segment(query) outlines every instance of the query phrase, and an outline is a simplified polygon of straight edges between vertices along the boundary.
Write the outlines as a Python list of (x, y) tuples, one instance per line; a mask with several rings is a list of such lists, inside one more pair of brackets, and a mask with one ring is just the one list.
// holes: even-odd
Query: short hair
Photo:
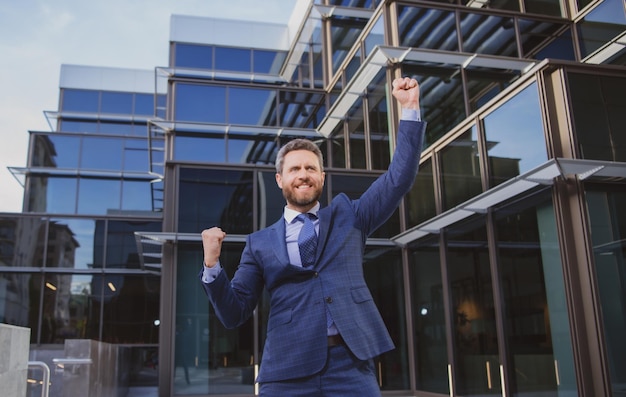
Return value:
[(307, 150), (313, 153), (317, 156), (319, 163), (320, 167), (320, 171), (323, 171), (323, 156), (321, 151), (317, 145), (310, 140), (301, 138), (292, 140), (280, 148), (277, 155), (275, 163), (276, 171), (277, 173), (281, 174), (285, 155), (290, 152), (296, 150)]

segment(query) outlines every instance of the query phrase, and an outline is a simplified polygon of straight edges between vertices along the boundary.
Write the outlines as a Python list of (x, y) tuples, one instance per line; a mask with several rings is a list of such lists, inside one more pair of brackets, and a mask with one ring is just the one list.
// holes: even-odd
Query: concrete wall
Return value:
[(17, 397), (26, 396), (28, 364), (30, 343), (30, 329), (0, 323), (0, 393), (4, 396), (13, 396)]

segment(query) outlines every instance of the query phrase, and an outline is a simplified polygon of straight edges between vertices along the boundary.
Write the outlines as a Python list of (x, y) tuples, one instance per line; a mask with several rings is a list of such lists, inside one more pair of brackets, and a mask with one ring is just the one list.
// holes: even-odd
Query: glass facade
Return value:
[[(300, 11), (301, 25), (280, 40), (266, 36), (263, 43), (290, 43), (269, 48), (232, 34), (216, 43), (204, 36), (170, 41), (170, 66), (149, 72), (141, 90), (124, 88), (124, 71), (96, 83), (88, 69), (63, 68), (62, 73), (82, 75), (83, 79), (63, 79), (52, 131), (31, 131), (27, 167), (13, 170), (25, 181), (24, 213), (0, 215), (0, 322), (31, 328), (31, 351), (54, 356), (68, 340), (88, 339), (132, 350), (120, 365), (128, 370), (120, 389), (149, 385), (155, 396), (252, 396), (258, 392), (255, 380), (262, 357), (269, 313), (269, 297), (265, 291), (252, 317), (238, 329), (227, 329), (219, 322), (197, 279), (202, 259), (200, 231), (217, 225), (227, 232), (220, 262), (229, 276), (236, 271), (247, 234), (271, 225), (281, 218), (285, 201), (276, 185), (274, 163), (279, 146), (298, 136), (315, 141), (324, 155), (326, 181), (320, 204), (325, 207), (339, 192), (356, 199), (387, 168), (393, 156), (400, 110), (391, 95), (391, 80), (411, 75), (421, 83), (421, 114), (428, 124), (418, 176), (397, 210), (367, 241), (363, 266), (366, 282), (397, 348), (374, 359), (378, 383), (384, 395), (474, 396), (622, 396), (624, 383), (626, 274), (623, 264), (624, 143), (626, 75), (624, 2), (612, 0), (567, 2), (523, 0), (505, 1), (459, 0), (447, 2), (321, 0)], [(29, 396), (41, 391), (32, 385)]]

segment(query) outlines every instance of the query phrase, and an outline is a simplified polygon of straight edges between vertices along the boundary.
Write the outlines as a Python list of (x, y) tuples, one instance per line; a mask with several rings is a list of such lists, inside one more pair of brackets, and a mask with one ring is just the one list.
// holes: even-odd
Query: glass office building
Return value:
[(65, 65), (62, 69), (58, 110), (47, 112), (52, 131), (31, 131), (27, 167), (11, 169), (25, 186), (23, 213), (0, 213), (0, 322), (31, 328), (31, 352), (53, 351), (70, 339), (92, 339), (126, 349), (123, 387), (149, 385), (161, 396), (256, 395), (254, 380), (262, 355), (269, 306), (264, 295), (252, 318), (241, 328), (227, 331), (217, 320), (196, 278), (202, 263), (200, 230), (217, 224), (228, 233), (220, 258), (228, 274), (234, 273), (247, 235), (278, 220), (285, 202), (275, 184), (273, 163), (279, 146), (298, 136), (316, 141), (325, 156), (326, 180), (322, 206), (341, 191), (355, 198), (386, 169), (393, 154), (399, 110), (390, 93), (390, 82), (398, 76), (414, 76), (420, 81), (422, 115), (428, 124), (419, 173), (412, 189), (391, 218), (368, 239), (363, 271), (397, 348), (374, 360), (383, 396), (626, 396), (626, 100), (626, 16), (624, 0), (316, 0), (297, 0), (289, 23), (241, 22), (189, 16), (171, 17), (169, 65), (143, 71)]

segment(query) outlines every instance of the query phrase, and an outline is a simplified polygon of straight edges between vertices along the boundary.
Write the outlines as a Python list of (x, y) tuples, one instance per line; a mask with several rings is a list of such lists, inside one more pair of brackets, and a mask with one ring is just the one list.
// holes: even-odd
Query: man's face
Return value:
[(295, 150), (285, 154), (283, 165), (282, 172), (276, 174), (276, 180), (278, 185), (282, 190), (287, 203), (287, 207), (302, 212), (306, 212), (315, 205), (322, 193), (325, 177), (325, 173), (321, 171), (318, 158), (313, 152), (306, 150)]

